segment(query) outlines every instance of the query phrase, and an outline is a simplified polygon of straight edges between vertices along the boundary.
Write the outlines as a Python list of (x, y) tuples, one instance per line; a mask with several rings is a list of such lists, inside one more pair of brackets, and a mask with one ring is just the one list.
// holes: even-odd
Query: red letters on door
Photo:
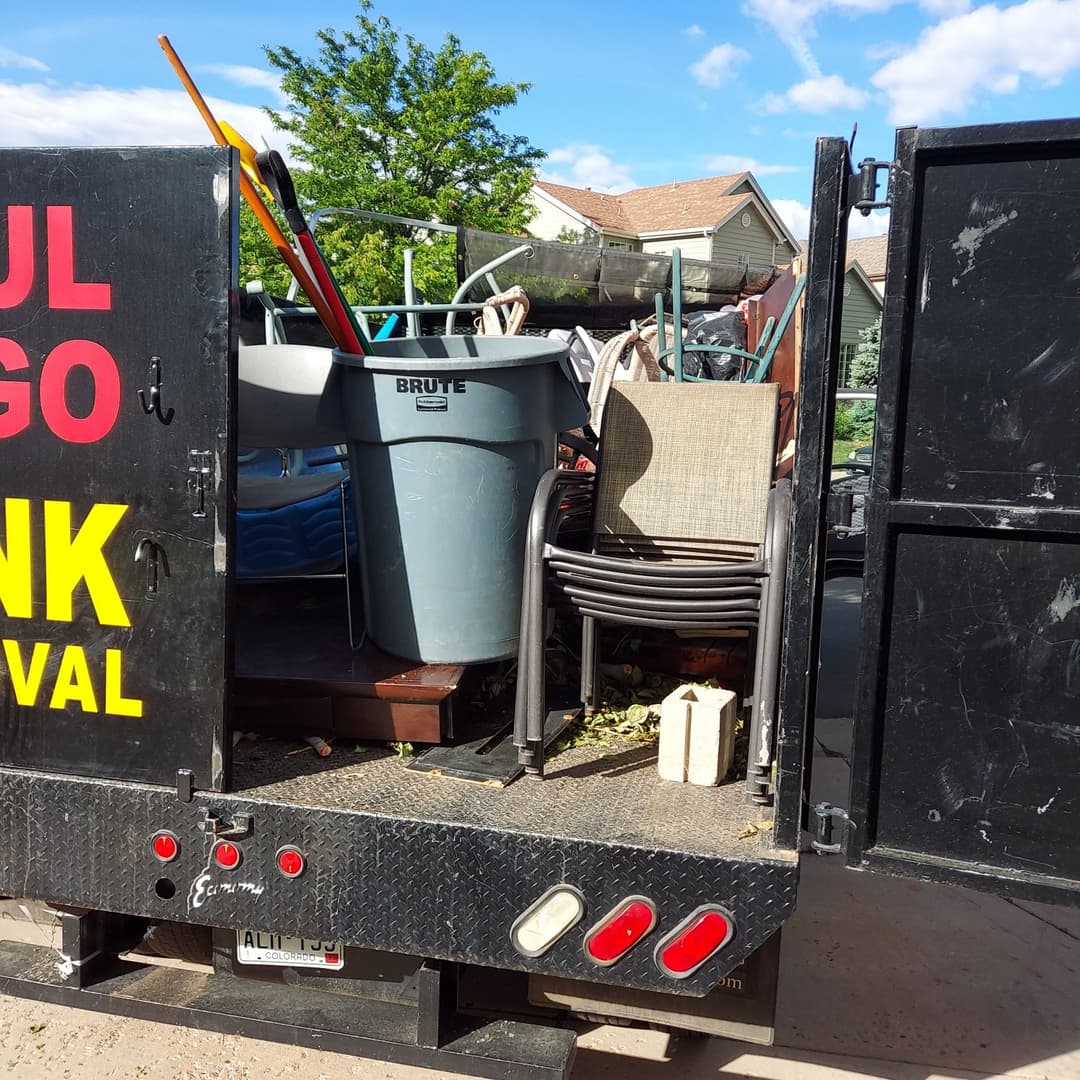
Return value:
[[(119, 412), (121, 390), (118, 366), (107, 348), (91, 340), (75, 339), (56, 344), (44, 359), (38, 376), (41, 413), (46, 425), (58, 438), (70, 443), (92, 443), (104, 438), (112, 430)], [(45, 207), (47, 303), (51, 310), (111, 311), (111, 284), (75, 280), (74, 209), (67, 204)], [(30, 206), (7, 207), (7, 276), (0, 284), (0, 310), (17, 308), (30, 297), (35, 277), (34, 208)], [(7, 380), (5, 375), (28, 370), (31, 366), (23, 348), (15, 340), (0, 338), (0, 440), (24, 431), (31, 422), (32, 381), (25, 379)], [(93, 378), (94, 404), (87, 416), (77, 417), (68, 408), (66, 396), (68, 377), (74, 367), (85, 367)]]

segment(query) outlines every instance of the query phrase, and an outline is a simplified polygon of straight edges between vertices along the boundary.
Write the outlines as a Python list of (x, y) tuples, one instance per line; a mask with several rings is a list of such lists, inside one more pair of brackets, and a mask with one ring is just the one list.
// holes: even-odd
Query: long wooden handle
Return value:
[[(241, 193), (253, 211), (273, 245), (298, 282), (300, 287), (310, 300), (320, 319), (338, 346), (349, 350), (340, 328), (317, 285), (303, 265), (267, 208), (260, 195), (246, 175), (241, 170), (239, 179)], [(158, 35), (158, 42), (218, 145), (228, 145), (228, 140), (166, 35)]]

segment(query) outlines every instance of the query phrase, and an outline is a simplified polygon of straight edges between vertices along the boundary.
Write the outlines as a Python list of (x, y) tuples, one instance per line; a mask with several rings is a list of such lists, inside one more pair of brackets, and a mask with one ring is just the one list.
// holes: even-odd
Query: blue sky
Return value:
[[(504, 129), (525, 135), (550, 155), (542, 171), (547, 179), (611, 192), (750, 168), (796, 235), (805, 236), (816, 135), (848, 135), (858, 122), (856, 156), (889, 157), (897, 124), (946, 125), (1071, 116), (1080, 111), (1080, 0), (1032, 0), (984, 5), (970, 0), (744, 0), (658, 4), (641, 0), (547, 0), (535, 5), (498, 5), (442, 0), (402, 0), (375, 6), (401, 28), (435, 47), (449, 30), (491, 59), (500, 80), (532, 82), (532, 91), (501, 119)], [(206, 142), (205, 130), (156, 43), (156, 34), (167, 33), (217, 114), (256, 142), (260, 136), (287, 150), (258, 107), (282, 104), (261, 46), (288, 44), (304, 56), (314, 55), (316, 29), (350, 27), (358, 7), (350, 0), (295, 5), (269, 0), (245, 7), (195, 0), (148, 15), (144, 6), (99, 0), (94, 5), (53, 0), (46, 4), (9, 4), (0, 29), (0, 145), (104, 145)], [(856, 222), (858, 233), (884, 231), (881, 217)]]

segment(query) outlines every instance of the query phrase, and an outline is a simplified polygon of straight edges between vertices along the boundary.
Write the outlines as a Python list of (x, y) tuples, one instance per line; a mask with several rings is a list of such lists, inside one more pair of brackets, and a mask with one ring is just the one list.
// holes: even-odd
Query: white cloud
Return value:
[(856, 211), (851, 212), (848, 221), (848, 235), (849, 239), (880, 235), (888, 231), (889, 219), (888, 210), (874, 210), (867, 217)]
[[(797, 200), (785, 199), (770, 200), (773, 207), (795, 237), (801, 241), (808, 238), (810, 224), (810, 207)], [(879, 235), (888, 231), (888, 211), (872, 211), (870, 215), (865, 217), (860, 213), (852, 211), (848, 220), (848, 239)]]
[[(897, 4), (900, 0), (831, 0), (830, 4), (819, 5), (823, 7), (832, 7), (842, 12), (854, 15), (870, 14), (884, 12)], [(934, 0), (929, 0), (932, 4)]]
[(630, 166), (616, 163), (598, 146), (592, 144), (569, 144), (550, 152), (546, 163), (563, 167), (557, 170), (543, 168), (539, 171), (542, 180), (574, 187), (587, 187), (599, 192), (612, 193), (625, 191), (636, 186), (630, 174)]
[(905, 50), (904, 45), (890, 40), (869, 45), (864, 50), (863, 55), (871, 62), (876, 63), (890, 60), (902, 54)]
[(810, 212), (809, 207), (796, 200), (790, 199), (770, 199), (771, 205), (792, 234), (799, 240), (805, 239), (809, 234)]
[(705, 36), (705, 31), (699, 24), (692, 24), (684, 29), (682, 32), (685, 36), (692, 38), (699, 38)]
[(760, 100), (757, 104), (758, 111), (768, 114), (775, 114), (788, 111), (789, 107), (789, 103), (785, 95), (778, 94), (769, 90)]
[[(821, 78), (822, 71), (810, 43), (817, 35), (815, 22), (819, 16), (838, 13), (852, 17), (885, 12), (905, 0), (743, 0), (742, 9), (744, 14), (766, 25), (788, 49), (797, 64), (809, 79)], [(929, 15), (935, 18), (955, 16), (970, 9), (970, 0), (917, 0), (919, 7)]]
[(780, 38), (806, 76), (813, 78), (821, 76), (821, 69), (808, 43), (815, 35), (813, 19), (829, 0), (744, 0), (742, 11), (749, 17), (765, 24)]
[(765, 164), (751, 157), (727, 154), (711, 156), (706, 160), (706, 168), (711, 172), (717, 174), (731, 174), (747, 171), (759, 176), (782, 174), (802, 171), (803, 166), (797, 165)]
[(937, 17), (952, 17), (970, 10), (971, 6), (970, 0), (919, 0), (919, 6), (930, 15)]
[(750, 54), (745, 50), (729, 43), (723, 43), (714, 47), (699, 60), (690, 67), (690, 71), (697, 83), (710, 88), (718, 88), (733, 78), (739, 66), (750, 60)]
[(923, 123), (947, 115), (961, 115), (977, 100), (980, 92), (1011, 93), (1019, 87), (1022, 75), (1033, 78), (1045, 85), (1053, 85), (1080, 66), (1080, 0), (1028, 0), (1003, 9), (989, 4), (926, 29), (912, 48), (885, 65), (870, 80), (890, 99), (889, 119), (892, 124)]
[(49, 66), (36, 58), (18, 53), (7, 47), (0, 45), (0, 68), (8, 67), (45, 72), (49, 71)]
[(857, 109), (864, 105), (868, 97), (864, 91), (850, 86), (838, 75), (831, 75), (822, 78), (807, 80), (792, 87), (787, 92), (787, 98), (795, 108), (812, 113), (822, 113), (838, 109)]
[[(214, 141), (188, 96), (181, 90), (140, 89), (120, 90), (96, 86), (59, 88), (41, 83), (0, 82), (0, 116), (4, 117), (1, 143), (10, 146), (110, 145), (206, 145)], [(226, 120), (257, 147), (263, 138), (284, 152), (286, 148), (284, 133), (277, 132), (260, 108), (211, 97), (207, 101), (216, 118)]]
[(230, 82), (240, 86), (264, 89), (271, 93), (280, 100), (282, 99), (280, 76), (269, 71), (251, 66), (224, 64), (206, 64), (199, 66), (199, 71), (218, 75)]
[(864, 106), (868, 98), (865, 91), (848, 85), (838, 74), (806, 80), (791, 87), (782, 95), (771, 92), (764, 95), (757, 106), (765, 113), (780, 113), (793, 109), (818, 114), (839, 110), (856, 110)]

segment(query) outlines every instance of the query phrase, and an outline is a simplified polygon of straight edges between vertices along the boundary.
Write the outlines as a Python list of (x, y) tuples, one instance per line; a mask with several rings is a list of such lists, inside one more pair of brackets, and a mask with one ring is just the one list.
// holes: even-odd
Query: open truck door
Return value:
[[(236, 295), (236, 154), (222, 149), (12, 151), (0, 185), (10, 208), (2, 349), (5, 529), (0, 575), (6, 681), (0, 727), (0, 891), (45, 902), (59, 926), (61, 946), (0, 941), (0, 991), (485, 1076), (565, 1077), (573, 1059), (574, 1034), (517, 1020), (562, 1008), (768, 1042), (773, 1029), (780, 930), (795, 907), (813, 732), (847, 217), (874, 199), (875, 162), (853, 174), (844, 141), (821, 140), (817, 152), (779, 702), (766, 802), (748, 807), (742, 783), (710, 787), (662, 782), (644, 748), (573, 747), (544, 782), (467, 785), (417, 774), (386, 748), (319, 759), (242, 742), (228, 759), (242, 679), (243, 617), (310, 640), (304, 612), (285, 595), (269, 620), (237, 584), (230, 552), (240, 379), (229, 297)], [(893, 177), (893, 235), (866, 583), (866, 635), (851, 804), (823, 816), (852, 864), (1050, 897), (1076, 897), (1077, 850), (1065, 834), (1075, 799), (1080, 487), (1069, 428), (1074, 371), (1080, 122), (947, 132), (902, 132)], [(201, 934), (214, 966), (185, 972), (182, 996), (148, 964), (120, 960), (149, 925)], [(308, 696), (277, 695), (296, 725), (326, 722)], [(49, 266), (33, 266), (29, 227), (50, 229)], [(412, 669), (408, 661), (372, 684), (376, 703)], [(344, 620), (327, 622), (351, 670)]]
[[(848, 866), (996, 891), (1010, 896), (1075, 904), (1080, 900), (1080, 849), (1075, 840), (1080, 764), (1080, 450), (1075, 427), (1079, 385), (1080, 122), (1060, 121), (935, 130), (900, 129), (893, 163), (864, 162), (853, 175), (839, 139), (819, 142), (817, 193), (846, 192), (834, 222), (823, 219), (831, 204), (819, 202), (811, 248), (811, 282), (822, 284), (826, 260), (833, 263), (832, 291), (823, 299), (809, 296), (798, 481), (827, 489), (828, 456), (821, 456), (811, 409), (830, 431), (838, 344), (836, 316), (836, 284), (844, 275), (844, 218), (852, 207), (873, 204), (876, 173), (888, 168), (891, 217), (872, 479), (867, 500), (862, 639), (849, 807), (819, 807), (819, 847), (843, 850)], [(789, 623), (790, 656), (787, 687), (813, 700), (815, 635)], [(820, 551), (821, 519), (796, 525), (795, 551)], [(821, 559), (814, 566), (820, 597)]]
[[(0, 200), (7, 209), (7, 278), (0, 284), (2, 393), (4, 553), (0, 560), (2, 663), (7, 677), (0, 728), (0, 764), (22, 770), (219, 791), (226, 783), (230, 748), (225, 736), (229, 541), (234, 513), (228, 432), (235, 382), (228, 363), (235, 346), (229, 291), (235, 278), (237, 219), (229, 193), (234, 165), (224, 149), (81, 149), (5, 150)], [(56, 804), (67, 805), (66, 786), (60, 784)]]

